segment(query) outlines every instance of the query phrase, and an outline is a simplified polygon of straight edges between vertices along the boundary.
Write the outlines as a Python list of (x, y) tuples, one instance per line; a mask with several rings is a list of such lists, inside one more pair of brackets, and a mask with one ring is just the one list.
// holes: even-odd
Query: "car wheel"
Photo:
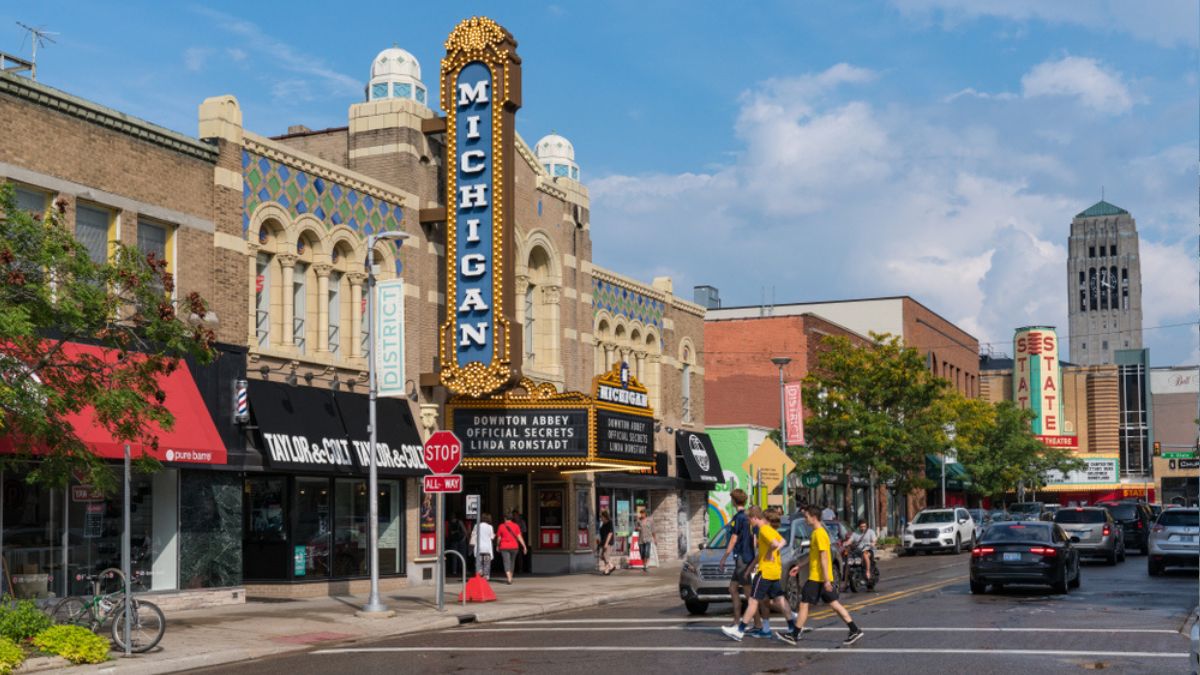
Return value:
[(955, 545), (953, 551), (955, 555), (961, 554), (963, 550), (961, 536), (960, 534), (956, 534)]
[(1118, 561), (1118, 552), (1115, 547), (1113, 551), (1107, 558), (1106, 563), (1110, 566), (1115, 566)]
[(1142, 543), (1140, 550), (1141, 555), (1145, 556), (1149, 556), (1149, 552), (1148, 539)]
[(1053, 584), (1053, 589), (1054, 593), (1064, 595), (1069, 594), (1070, 584), (1068, 581), (1068, 575), (1067, 570), (1064, 569), (1062, 580)]
[(685, 600), (685, 606), (690, 615), (702, 615), (706, 613), (708, 608), (708, 602), (695, 600)]
[(904, 548), (902, 551), (902, 555), (906, 557), (909, 557), (914, 555), (914, 550), (911, 548)]
[(982, 582), (970, 581), (970, 589), (971, 593), (977, 595), (986, 593), (987, 584)]
[(1163, 568), (1162, 563), (1157, 563), (1153, 560), (1148, 560), (1147, 566), (1148, 570), (1148, 574), (1151, 576), (1158, 576), (1162, 574)]
[(795, 576), (788, 576), (785, 588), (785, 595), (790, 608), (794, 611), (798, 611), (801, 598), (801, 586), (800, 575), (798, 574)]
[(1081, 572), (1077, 569), (1075, 578), (1069, 583), (1069, 587), (1075, 589), (1080, 588), (1081, 584)]
[(1126, 550), (1123, 542), (1121, 542), (1119, 546), (1119, 553), (1118, 560), (1123, 563), (1127, 559)]

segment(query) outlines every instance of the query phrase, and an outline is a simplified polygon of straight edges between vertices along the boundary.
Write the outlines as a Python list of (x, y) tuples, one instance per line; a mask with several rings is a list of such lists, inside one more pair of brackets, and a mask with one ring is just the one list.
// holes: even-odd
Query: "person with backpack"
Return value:
[(729, 587), (733, 609), (735, 627), (742, 617), (742, 605), (741, 600), (743, 592), (747, 601), (751, 596), (751, 582), (749, 576), (749, 571), (755, 560), (755, 541), (745, 510), (747, 494), (739, 488), (732, 491), (730, 497), (736, 509), (736, 513), (727, 526), (729, 534), (729, 541), (719, 564), (719, 571), (724, 572), (727, 558), (732, 554), (734, 567)]
[(504, 513), (504, 521), (497, 530), (498, 546), (502, 559), (508, 585), (512, 584), (518, 549), (523, 553), (527, 552), (526, 543), (518, 525), (514, 520), (511, 513)]
[(476, 562), (476, 573), (486, 579), (490, 579), (490, 575), (493, 553), (493, 540), (495, 536), (494, 530), (491, 524), (491, 517), (489, 513), (482, 513), (470, 537), (469, 545), (473, 550)]

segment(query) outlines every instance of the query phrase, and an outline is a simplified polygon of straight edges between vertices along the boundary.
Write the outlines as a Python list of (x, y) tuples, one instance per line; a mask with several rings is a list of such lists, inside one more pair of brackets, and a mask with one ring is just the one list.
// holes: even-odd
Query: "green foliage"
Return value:
[(898, 537), (880, 537), (877, 544), (881, 547), (888, 547), (899, 546), (901, 542)]
[(6, 675), (20, 666), (25, 661), (25, 654), (21, 647), (14, 641), (5, 637), (0, 637), (0, 675)]
[(33, 638), (32, 642), (41, 651), (60, 656), (75, 664), (92, 663), (101, 663), (109, 660), (109, 641), (82, 627), (67, 625), (56, 625), (45, 629)]
[(925, 454), (929, 448), (939, 447), (943, 438), (944, 412), (934, 404), (947, 384), (929, 371), (922, 356), (916, 350), (904, 347), (897, 336), (871, 333), (871, 345), (860, 346), (843, 337), (828, 336), (823, 339), (816, 366), (805, 379), (804, 400), (810, 414), (806, 421), (806, 436), (809, 442), (809, 459), (813, 469), (844, 473), (873, 474), (881, 481), (892, 481), (901, 492), (929, 485), (924, 476)]
[(14, 603), (7, 597), (0, 601), (0, 636), (16, 642), (22, 642), (36, 635), (53, 624), (51, 618), (38, 608), (35, 603), (29, 600), (22, 600)]
[[(116, 486), (111, 470), (88, 450), (65, 418), (91, 406), (97, 422), (117, 439), (157, 447), (156, 428), (168, 429), (174, 424), (158, 379), (182, 365), (180, 359), (189, 356), (204, 364), (212, 360), (215, 335), (197, 319), (208, 312), (204, 300), (194, 293), (177, 301), (170, 298), (175, 283), (164, 261), (114, 242), (109, 261), (97, 264), (74, 236), (61, 199), (44, 214), (33, 214), (17, 209), (10, 184), (0, 185), (0, 342), (5, 346), (0, 358), (0, 426), (18, 450), (4, 461), (18, 461), (38, 450), (43, 460), (29, 478), (42, 484), (63, 485), (74, 475), (105, 490)], [(111, 350), (117, 358), (100, 358), (71, 349), (74, 342), (94, 343)]]

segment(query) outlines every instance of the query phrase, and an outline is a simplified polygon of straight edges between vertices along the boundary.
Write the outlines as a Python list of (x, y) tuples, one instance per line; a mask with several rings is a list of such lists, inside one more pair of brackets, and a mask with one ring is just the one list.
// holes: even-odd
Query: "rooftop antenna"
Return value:
[(1105, 190), (1103, 184), (1101, 187), (1101, 201), (1104, 201), (1105, 197)]
[(32, 50), (31, 67), (31, 79), (36, 81), (37, 75), (37, 53), (39, 46), (45, 47), (47, 42), (53, 44), (57, 42), (50, 36), (59, 34), (60, 33), (47, 31), (40, 27), (33, 27), (19, 21), (15, 22), (27, 32), (30, 38)]

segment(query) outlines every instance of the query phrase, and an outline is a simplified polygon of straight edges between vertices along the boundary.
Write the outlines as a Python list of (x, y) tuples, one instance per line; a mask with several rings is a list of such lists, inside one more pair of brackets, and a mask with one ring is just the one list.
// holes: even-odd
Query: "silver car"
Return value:
[[(720, 561), (728, 542), (729, 533), (727, 528), (723, 528), (706, 543), (700, 544), (699, 550), (688, 555), (681, 569), (679, 581), (680, 596), (690, 614), (704, 614), (711, 602), (730, 602), (729, 586), (734, 568), (732, 556), (727, 559), (723, 571), (720, 566)], [(788, 574), (792, 566), (808, 564), (809, 528), (802, 518), (784, 518), (778, 531), (786, 536), (787, 543), (781, 551), (784, 585), (788, 600), (793, 608), (798, 607), (799, 597), (800, 577), (789, 579)], [(839, 566), (834, 564), (835, 578), (839, 575)]]
[(1125, 561), (1126, 555), (1123, 532), (1106, 508), (1099, 507), (1069, 507), (1058, 509), (1054, 515), (1054, 522), (1060, 525), (1069, 536), (1079, 538), (1074, 548), (1078, 550), (1081, 557), (1102, 557), (1111, 565)]
[(1167, 566), (1186, 566), (1195, 567), (1200, 561), (1200, 508), (1172, 508), (1163, 510), (1152, 528), (1149, 536), (1148, 573), (1152, 576), (1160, 575)]

